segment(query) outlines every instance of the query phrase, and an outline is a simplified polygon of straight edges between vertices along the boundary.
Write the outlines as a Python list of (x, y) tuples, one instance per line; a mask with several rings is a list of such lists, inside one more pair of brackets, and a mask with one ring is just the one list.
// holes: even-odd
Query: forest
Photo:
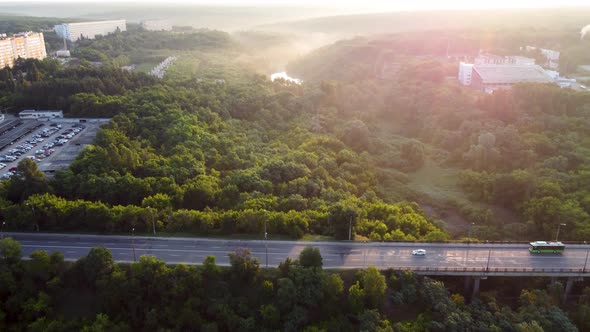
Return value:
[[(577, 303), (565, 307), (561, 305), (562, 284), (558, 282), (545, 288), (524, 288), (517, 296), (517, 305), (512, 307), (496, 300), (496, 294), (508, 288), (506, 284), (469, 301), (459, 292), (451, 292), (442, 281), (419, 276), (409, 272), (380, 271), (374, 267), (352, 271), (329, 271), (322, 269), (322, 258), (318, 248), (305, 247), (297, 259), (285, 259), (277, 269), (263, 270), (246, 248), (229, 254), (230, 267), (217, 266), (214, 256), (206, 257), (201, 266), (169, 265), (150, 256), (142, 256), (136, 263), (118, 264), (114, 262), (110, 251), (104, 248), (92, 248), (87, 256), (75, 262), (65, 262), (62, 253), (33, 252), (27, 261), (21, 258), (22, 250), (20, 244), (10, 238), (0, 240), (0, 328), (4, 331), (143, 331), (147, 330), (252, 331), (399, 331), (403, 332), (438, 331), (525, 331), (570, 332), (590, 329), (590, 288), (585, 288)], [(548, 280), (530, 280), (528, 285), (541, 285)]]
[[(588, 167), (590, 155), (588, 141), (590, 94), (569, 89), (561, 89), (555, 85), (521, 84), (508, 91), (500, 91), (491, 95), (459, 87), (454, 80), (456, 73), (456, 60), (442, 58), (447, 40), (426, 32), (385, 37), (358, 38), (340, 41), (317, 50), (290, 65), (289, 74), (330, 90), (332, 106), (339, 110), (339, 119), (356, 120), (359, 126), (365, 126), (368, 133), (363, 150), (368, 152), (371, 163), (376, 167), (378, 180), (377, 195), (391, 200), (407, 199), (438, 208), (441, 216), (457, 213), (463, 217), (464, 224), (475, 223), (472, 235), (482, 240), (526, 240), (532, 237), (550, 238), (559, 223), (568, 223), (565, 240), (587, 240), (590, 221)], [(490, 51), (500, 53), (517, 47), (527, 35), (526, 31), (516, 38), (508, 38), (505, 33), (488, 36)], [(462, 48), (466, 53), (476, 44), (463, 36)], [(590, 41), (576, 38), (577, 47), (590, 50)], [(561, 33), (546, 36), (546, 44), (559, 40)], [(456, 48), (461, 37), (455, 37), (453, 44)], [(465, 235), (466, 225), (457, 233)], [(434, 43), (425, 43), (429, 37)]]
[[(442, 241), (466, 236), (464, 226), (444, 223), (445, 213), (459, 213), (465, 224), (474, 222), (473, 237), (483, 240), (526, 240), (549, 237), (559, 223), (568, 223), (563, 239), (584, 241), (589, 235), (590, 209), (587, 130), (590, 95), (549, 85), (524, 84), (490, 96), (459, 87), (445, 78), (454, 74), (452, 65), (435, 57), (416, 56), (417, 52), (431, 54), (436, 50), (411, 50), (410, 38), (425, 38), (416, 33), (395, 37), (407, 52), (402, 57), (380, 56), (400, 63), (393, 80), (375, 78), (369, 65), (351, 77), (329, 75), (329, 71), (368, 58), (388, 42), (359, 39), (337, 42), (293, 63), (293, 68), (313, 68), (326, 53), (339, 59), (325, 68), (328, 81), (311, 78), (302, 85), (280, 80), (272, 82), (235, 62), (246, 46), (217, 31), (194, 31), (169, 39), (166, 45), (156, 41), (166, 35), (137, 30), (81, 42), (77, 52), (89, 54), (101, 51), (100, 57), (112, 60), (97, 68), (83, 59), (79, 66), (63, 66), (51, 59), (19, 61), (15, 67), (0, 70), (0, 105), (10, 108), (62, 109), (71, 117), (113, 117), (99, 132), (93, 145), (83, 151), (69, 169), (47, 179), (32, 162), (23, 164), (21, 174), (2, 183), (0, 205), (8, 229), (126, 233), (133, 227), (147, 231), (154, 222), (160, 232), (200, 234), (260, 234), (266, 222), (272, 235), (297, 238), (313, 235), (345, 240), (350, 220), (357, 238), (381, 241)], [(174, 69), (162, 81), (139, 72), (120, 71), (115, 60), (143, 49), (191, 51), (196, 71)], [(436, 195), (414, 184), (417, 173), (430, 170), (451, 170), (453, 195)], [(422, 206), (434, 206), (438, 213), (426, 213)], [(262, 36), (262, 41), (270, 43), (281, 38)], [(141, 42), (153, 33), (153, 45)]]

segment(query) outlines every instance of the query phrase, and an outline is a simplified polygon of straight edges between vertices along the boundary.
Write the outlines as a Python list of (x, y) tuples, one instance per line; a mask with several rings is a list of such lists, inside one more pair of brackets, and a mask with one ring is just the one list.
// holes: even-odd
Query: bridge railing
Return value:
[(552, 273), (575, 274), (590, 274), (590, 268), (585, 269), (581, 268), (535, 268), (517, 267), (513, 268), (501, 267), (447, 267), (427, 267), (405, 266), (393, 266), (389, 268), (395, 271), (431, 272), (460, 272), (464, 273), (468, 272), (481, 273), (508, 273), (506, 274), (515, 273)]

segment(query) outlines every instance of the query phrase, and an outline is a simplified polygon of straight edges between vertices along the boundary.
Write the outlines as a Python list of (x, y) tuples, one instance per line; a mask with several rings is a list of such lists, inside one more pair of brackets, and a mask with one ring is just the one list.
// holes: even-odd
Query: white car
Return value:
[(0, 178), (3, 179), (8, 179), (15, 173), (11, 172), (6, 172), (8, 173), (3, 174)]
[(425, 256), (426, 254), (426, 250), (424, 249), (417, 249), (412, 251), (412, 255), (419, 256)]

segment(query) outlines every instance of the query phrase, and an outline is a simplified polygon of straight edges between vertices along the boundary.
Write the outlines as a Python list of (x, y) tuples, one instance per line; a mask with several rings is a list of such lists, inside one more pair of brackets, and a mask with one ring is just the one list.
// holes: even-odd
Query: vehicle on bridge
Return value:
[(529, 250), (532, 253), (563, 253), (565, 249), (565, 245), (561, 242), (536, 241), (530, 243)]
[(412, 251), (412, 254), (416, 256), (425, 256), (426, 252), (426, 250), (424, 249), (417, 249)]

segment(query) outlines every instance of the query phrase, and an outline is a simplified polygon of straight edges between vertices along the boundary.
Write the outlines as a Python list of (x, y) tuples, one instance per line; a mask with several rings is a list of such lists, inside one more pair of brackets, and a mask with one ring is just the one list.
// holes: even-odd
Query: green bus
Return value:
[(565, 249), (565, 245), (561, 242), (534, 241), (536, 242), (530, 242), (529, 251), (532, 253), (563, 253)]

